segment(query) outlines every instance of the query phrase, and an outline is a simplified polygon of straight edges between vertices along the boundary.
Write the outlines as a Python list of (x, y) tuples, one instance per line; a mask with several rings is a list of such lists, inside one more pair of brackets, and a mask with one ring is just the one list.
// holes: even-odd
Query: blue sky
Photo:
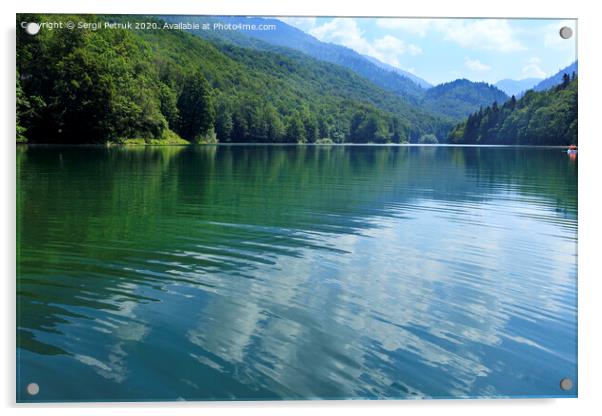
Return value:
[[(576, 59), (576, 22), (572, 20), (498, 19), (435, 19), (413, 18), (291, 18), (280, 19), (310, 34), (323, 41), (343, 45), (414, 74), (433, 84), (449, 81), (460, 78), (493, 83), (505, 78), (522, 79), (531, 77), (542, 78), (555, 74), (559, 69), (568, 65)], [(561, 26), (570, 26), (575, 34), (570, 40), (564, 40), (558, 35)]]

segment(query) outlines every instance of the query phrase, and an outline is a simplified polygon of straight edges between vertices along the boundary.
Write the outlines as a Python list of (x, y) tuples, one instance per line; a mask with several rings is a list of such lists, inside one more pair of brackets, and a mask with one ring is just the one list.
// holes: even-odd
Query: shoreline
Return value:
[(16, 147), (76, 147), (83, 148), (88, 147), (101, 148), (114, 148), (165, 147), (232, 147), (253, 146), (258, 147), (262, 146), (277, 147), (467, 147), (490, 148), (532, 148), (567, 149), (571, 145), (520, 145), (474, 144), (455, 144), (441, 143), (435, 144), (401, 143), (270, 143), (254, 142), (252, 143), (167, 143), (163, 144), (151, 143), (146, 144), (130, 143), (121, 144), (119, 143), (101, 144), (87, 143), (78, 144), (62, 143), (16, 143)]

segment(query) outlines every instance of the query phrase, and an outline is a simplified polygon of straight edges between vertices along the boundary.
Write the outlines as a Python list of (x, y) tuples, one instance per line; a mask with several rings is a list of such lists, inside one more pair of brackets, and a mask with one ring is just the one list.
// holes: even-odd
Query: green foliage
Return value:
[[(160, 92), (161, 84), (148, 47), (139, 43), (132, 32), (114, 30), (103, 30), (92, 32), (80, 30), (42, 30), (37, 36), (30, 36), (18, 30), (18, 68), (22, 88), (31, 105), (29, 113), (20, 119), (26, 129), (26, 135), (30, 142), (87, 143), (100, 143), (125, 137), (159, 138), (168, 124), (161, 110)], [(33, 21), (47, 21), (43, 15)], [(86, 17), (93, 22), (96, 18)]]
[(424, 107), (438, 113), (444, 114), (457, 120), (462, 119), (480, 108), (495, 102), (499, 103), (504, 102), (508, 99), (507, 95), (496, 87), (483, 82), (474, 82), (464, 79), (459, 79), (454, 81), (438, 85), (426, 91), (421, 103)]
[(350, 137), (352, 142), (357, 143), (373, 142), (378, 143), (385, 143), (390, 141), (388, 126), (375, 113), (362, 112), (364, 111), (355, 113), (351, 121), (350, 130)]
[(450, 143), (505, 144), (536, 145), (562, 145), (577, 144), (577, 98), (578, 82), (575, 76), (571, 77), (566, 73), (562, 83), (550, 90), (538, 92), (530, 90), (519, 101), (513, 97), (501, 106), (496, 103), (469, 116), (465, 122), (459, 124), (453, 128), (448, 137)]
[(233, 122), (231, 109), (222, 102), (218, 107), (216, 111), (215, 130), (217, 137), (221, 139), (220, 141), (226, 142), (230, 141), (233, 128)]
[(21, 125), (21, 118), (29, 111), (30, 107), (29, 102), (23, 92), (20, 81), (18, 72), (17, 70), (16, 85), (16, 132), (17, 136), (16, 139), (17, 143), (26, 143), (27, 139), (25, 136), (26, 128)]
[[(426, 132), (444, 136), (452, 126), (452, 122), (415, 107), (394, 94), (383, 90), (350, 70), (311, 58), (298, 52), (266, 51), (240, 47), (218, 40), (207, 41), (185, 32), (173, 30), (43, 30), (37, 36), (30, 36), (18, 30), (17, 49), (18, 83), (18, 130), (21, 140), (46, 143), (91, 143), (122, 142), (128, 139), (162, 140), (167, 130), (189, 141), (212, 142), (312, 142), (325, 138), (336, 142), (395, 142), (415, 141)], [(114, 16), (18, 15), (18, 21), (72, 20), (93, 22), (135, 20), (132, 16)], [(359, 113), (363, 118), (357, 128), (351, 129), (352, 118)], [(145, 21), (160, 20), (140, 17)]]
[[(210, 94), (210, 88), (207, 82), (201, 73), (194, 73), (187, 76), (183, 83), (182, 91), (177, 101), (178, 119), (178, 133), (184, 138), (190, 141), (199, 141), (206, 136), (213, 127), (215, 118), (215, 114), (212, 101)], [(215, 132), (209, 135), (214, 136)]]
[(331, 139), (327, 138), (321, 138), (323, 139), (319, 139), (314, 143), (324, 145), (334, 144), (334, 143)]
[(439, 142), (436, 136), (432, 134), (426, 134), (420, 137), (419, 143), (424, 144), (438, 144)]
[(300, 118), (299, 114), (294, 114), (289, 117), (287, 124), (285, 140), (289, 143), (306, 143), (306, 132), (302, 121)]

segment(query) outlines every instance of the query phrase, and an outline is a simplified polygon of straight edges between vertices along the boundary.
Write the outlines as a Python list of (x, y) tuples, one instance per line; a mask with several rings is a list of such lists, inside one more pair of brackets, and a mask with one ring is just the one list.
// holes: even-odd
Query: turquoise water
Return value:
[[(575, 396), (577, 391), (576, 285), (577, 273), (577, 162), (558, 149), (500, 147), (272, 146), (121, 147), (18, 147), (17, 152), (17, 307), (17, 397), (19, 401), (296, 399)], [(571, 377), (575, 387), (565, 392), (558, 388), (562, 377)], [(40, 393), (31, 397), (24, 390), (29, 382), (39, 383)]]

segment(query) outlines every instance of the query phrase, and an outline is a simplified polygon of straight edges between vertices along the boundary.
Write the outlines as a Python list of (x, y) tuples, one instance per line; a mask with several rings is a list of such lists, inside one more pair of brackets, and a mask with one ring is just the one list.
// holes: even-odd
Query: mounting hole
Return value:
[(571, 390), (573, 386), (573, 383), (571, 379), (569, 378), (562, 378), (560, 382), (560, 388), (565, 391)]
[(30, 35), (36, 35), (40, 30), (40, 26), (38, 23), (32, 22), (30, 22), (25, 25), (25, 31)]
[(573, 30), (569, 27), (567, 26), (565, 26), (561, 28), (559, 32), (561, 38), (563, 39), (567, 39), (571, 38), (573, 34)]
[(38, 394), (40, 389), (38, 384), (36, 383), (29, 383), (26, 388), (28, 394), (34, 396)]

